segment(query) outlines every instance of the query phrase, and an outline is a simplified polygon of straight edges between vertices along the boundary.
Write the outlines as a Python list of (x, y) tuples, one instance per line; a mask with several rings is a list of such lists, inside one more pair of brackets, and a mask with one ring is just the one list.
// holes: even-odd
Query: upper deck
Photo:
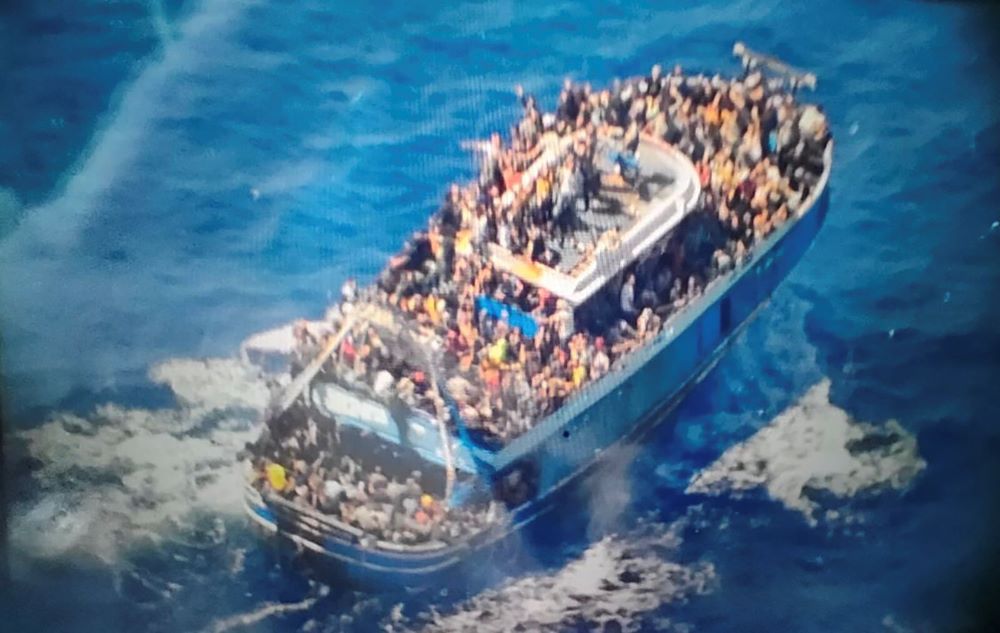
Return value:
[[(568, 242), (571, 246), (562, 245), (558, 248), (560, 264), (551, 267), (523, 256), (517, 256), (495, 243), (489, 245), (490, 260), (499, 270), (513, 274), (526, 283), (543, 289), (575, 306), (579, 306), (665, 236), (695, 207), (700, 191), (698, 175), (689, 158), (676, 149), (659, 140), (643, 135), (636, 157), (637, 174), (635, 187), (601, 186), (601, 194), (587, 210), (579, 209), (576, 214), (577, 223)], [(613, 170), (614, 141), (601, 138), (598, 166), (599, 173), (608, 176)]]

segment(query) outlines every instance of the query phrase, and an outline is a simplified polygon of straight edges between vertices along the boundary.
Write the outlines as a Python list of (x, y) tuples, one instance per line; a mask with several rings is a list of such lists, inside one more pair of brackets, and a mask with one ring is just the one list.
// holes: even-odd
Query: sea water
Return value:
[[(510, 630), (519, 623), (527, 630), (948, 631), (979, 617), (991, 561), (998, 409), (994, 395), (1000, 356), (998, 170), (1000, 147), (993, 14), (978, 5), (930, 3), (593, 3), (289, 3), (201, 1), (14, 3), (0, 11), (0, 357), (7, 432), (11, 591), (3, 630), (142, 631)], [(830, 212), (813, 248), (718, 367), (650, 438), (580, 485), (583, 502), (526, 538), (516, 564), (484, 560), (496, 576), (469, 594), (374, 595), (325, 586), (279, 564), (242, 518), (236, 453), (251, 437), (268, 387), (237, 358), (241, 340), (299, 317), (319, 318), (347, 276), (369, 279), (439, 202), (450, 180), (470, 178), (474, 166), (459, 142), (506, 129), (518, 112), (512, 86), (520, 82), (550, 109), (564, 76), (602, 86), (614, 77), (644, 73), (654, 62), (710, 72), (737, 72), (730, 50), (735, 39), (816, 73), (819, 89), (803, 95), (824, 105), (837, 141)]]

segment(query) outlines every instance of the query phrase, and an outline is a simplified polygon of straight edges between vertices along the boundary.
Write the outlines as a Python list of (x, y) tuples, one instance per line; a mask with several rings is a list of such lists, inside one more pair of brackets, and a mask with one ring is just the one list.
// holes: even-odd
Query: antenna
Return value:
[(733, 55), (740, 58), (746, 74), (759, 68), (769, 70), (787, 80), (793, 91), (800, 86), (815, 90), (817, 79), (815, 74), (798, 69), (789, 65), (773, 56), (757, 52), (750, 49), (742, 42), (737, 41), (733, 47)]

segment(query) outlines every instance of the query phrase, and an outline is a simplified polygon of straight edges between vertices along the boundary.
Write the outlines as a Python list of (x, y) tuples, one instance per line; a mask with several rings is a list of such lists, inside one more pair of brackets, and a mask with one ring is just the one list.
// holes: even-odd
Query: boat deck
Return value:
[(612, 229), (624, 234), (657, 202), (668, 199), (679, 183), (675, 165), (661, 151), (652, 151), (648, 148), (638, 154), (638, 177), (634, 188), (622, 182), (615, 182), (614, 165), (607, 152), (602, 153), (597, 162), (602, 179), (600, 191), (587, 208), (579, 207), (576, 214), (576, 224), (572, 233), (562, 244), (556, 242), (552, 247), (560, 256), (560, 262), (556, 269), (567, 274), (583, 263), (583, 253), (572, 244), (596, 244), (599, 236)]
[[(556, 393), (511, 388), (517, 403), (490, 394), (503, 388), (496, 375), (508, 369), (509, 348), (495, 356), (473, 332), (465, 348), (448, 348), (444, 332), (453, 332), (438, 303), (400, 302), (399, 310), (362, 295), (338, 316), (340, 329), (331, 336), (313, 338), (320, 354), (297, 375), (270, 413), (279, 414), (304, 393), (303, 419), (333, 422), (343, 434), (327, 444), (356, 457), (372, 454), (372, 463), (348, 467), (351, 488), (365, 492), (366, 466), (379, 466), (383, 488), (409, 472), (414, 483), (425, 473), (437, 478), (424, 489), (405, 489), (412, 507), (369, 507), (372, 498), (345, 497), (352, 504), (329, 513), (315, 500), (303, 499), (299, 489), (261, 478), (259, 467), (246, 493), (247, 510), (259, 525), (295, 543), (297, 552), (311, 552), (349, 579), (374, 585), (415, 586), (440, 582), (462, 565), (479, 566), (528, 524), (554, 509), (556, 498), (603, 460), (662, 420), (710, 370), (810, 246), (825, 217), (829, 201), (827, 181), (832, 163), (832, 142), (823, 153), (823, 171), (796, 212), (762, 233), (730, 266), (706, 269), (707, 283), (677, 300), (671, 296), (660, 321), (617, 349), (603, 369)], [(635, 158), (620, 155), (622, 133), (616, 127), (600, 126), (597, 137), (595, 168), (602, 181), (586, 210), (577, 198), (572, 227), (562, 235), (545, 235), (548, 248), (558, 248), (561, 259), (550, 267), (489, 242), (459, 254), (481, 258), (562, 300), (554, 317), (567, 308), (581, 308), (604, 287), (615, 291), (632, 263), (669, 246), (672, 233), (698, 205), (702, 189), (698, 172), (688, 155), (657, 137), (641, 135)], [(534, 191), (537, 178), (546, 178), (550, 195), (577, 192), (579, 182), (562, 181), (564, 160), (581, 131), (567, 135), (544, 134), (541, 155), (520, 174), (501, 204), (515, 214)], [(365, 335), (349, 344), (392, 352), (394, 362), (371, 377), (372, 365), (356, 364), (333, 376), (325, 360), (333, 357), (339, 341), (356, 325)], [(503, 292), (475, 298), (475, 308), (528, 333), (539, 311), (527, 314)], [(539, 376), (534, 363), (510, 363), (509, 368)], [(523, 409), (516, 404), (534, 397), (545, 398), (544, 407)], [(406, 263), (427, 261), (423, 251), (408, 249)], [(424, 506), (423, 490), (442, 501)], [(553, 233), (563, 233), (567, 215), (561, 215)], [(401, 463), (401, 458), (419, 463), (420, 473)], [(628, 163), (624, 180), (616, 172), (616, 164)], [(485, 422), (507, 423), (500, 431)], [(568, 385), (566, 372), (555, 377)]]
[(527, 283), (543, 289), (575, 306), (580, 305), (676, 227), (685, 216), (695, 208), (700, 192), (699, 179), (693, 163), (683, 153), (661, 141), (643, 136), (637, 156), (638, 178), (635, 188), (626, 184), (614, 174), (607, 151), (615, 142), (603, 138), (600, 146), (602, 186), (596, 202), (589, 211), (578, 210), (575, 235), (582, 242), (575, 245), (572, 239), (550, 239), (550, 247), (558, 247), (563, 260), (554, 268), (514, 254), (496, 244), (490, 244), (491, 260), (498, 269), (512, 273)]

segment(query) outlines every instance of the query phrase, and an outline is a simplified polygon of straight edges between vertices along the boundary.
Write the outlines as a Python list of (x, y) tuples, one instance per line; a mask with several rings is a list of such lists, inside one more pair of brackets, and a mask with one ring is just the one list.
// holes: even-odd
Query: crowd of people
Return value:
[[(517, 89), (525, 112), (504, 146), (498, 134), (492, 135), (478, 180), (465, 186), (453, 185), (427, 230), (415, 233), (383, 273), (368, 299), (394, 308), (443, 342), (448, 394), (456, 400), (465, 425), (501, 442), (523, 433), (586, 384), (607, 372), (621, 357), (656, 334), (669, 315), (696, 297), (708, 283), (746, 258), (755, 244), (797, 212), (820, 176), (828, 133), (823, 115), (813, 106), (800, 107), (779, 85), (754, 72), (741, 79), (683, 75), (679, 68), (667, 76), (656, 66), (647, 77), (622, 82), (600, 92), (566, 81), (554, 113), (541, 113), (534, 98)], [(698, 209), (686, 224), (701, 230), (676, 230), (668, 242), (625, 273), (614, 318), (602, 328), (576, 328), (572, 306), (491, 263), (488, 243), (548, 265), (558, 264), (558, 251), (550, 245), (571, 233), (575, 217), (601, 195), (603, 181), (622, 178), (620, 162), (614, 174), (600, 171), (595, 150), (603, 139), (616, 139), (626, 157), (637, 152), (641, 133), (671, 143), (692, 159), (703, 187)], [(533, 337), (477, 309), (476, 297), (488, 296), (531, 315), (539, 326)], [(416, 369), (390, 372), (413, 405), (411, 382), (420, 388), (424, 372)], [(693, 232), (703, 241), (691, 245)], [(698, 252), (711, 245), (704, 257)]]
[(484, 501), (457, 506), (444, 504), (441, 472), (422, 472), (428, 465), (401, 447), (390, 447), (351, 429), (316, 422), (305, 407), (295, 406), (271, 423), (267, 433), (252, 446), (254, 476), (252, 485), (260, 491), (278, 495), (288, 501), (321, 512), (361, 531), (369, 538), (400, 545), (453, 542), (478, 532), (498, 520), (500, 509), (496, 502)]
[[(596, 92), (587, 84), (564, 83), (555, 113), (542, 113), (533, 97), (517, 89), (524, 111), (506, 143), (495, 133), (484, 149), (480, 178), (463, 186), (453, 184), (427, 229), (415, 232), (372, 287), (344, 286), (343, 300), (331, 317), (335, 330), (358, 305), (373, 304), (395, 312), (412, 325), (413, 334), (440, 365), (443, 384), (437, 386), (413, 354), (403, 352), (376, 328), (361, 322), (351, 328), (325, 368), (328, 375), (368, 390), (384, 400), (396, 399), (450, 424), (445, 398), (452, 398), (464, 426), (484, 442), (505, 442), (525, 432), (589, 383), (612, 371), (629, 352), (655, 337), (672, 314), (699, 296), (708, 284), (746, 260), (754, 245), (797, 214), (824, 171), (823, 153), (830, 136), (823, 113), (815, 106), (800, 106), (780, 82), (752, 71), (734, 79), (664, 72), (656, 65), (649, 74)], [(697, 208), (664, 241), (627, 269), (602, 295), (601, 315), (581, 323), (571, 304), (496, 267), (490, 258), (490, 244), (548, 266), (557, 266), (566, 243), (586, 254), (596, 240), (575, 243), (578, 215), (591, 207), (608, 183), (638, 185), (626, 168), (637, 152), (642, 134), (672, 145), (692, 159), (702, 187)], [(389, 482), (374, 470), (358, 481), (349, 467), (321, 464), (325, 472), (291, 468), (290, 478), (300, 477), (290, 494), (326, 511), (322, 482), (332, 478), (346, 491), (359, 490), (370, 498), (377, 489), (384, 504), (407, 508), (406, 514), (373, 515), (344, 491), (338, 512), (342, 519), (375, 529), (393, 541), (417, 533), (413, 524), (401, 529), (391, 517), (439, 516), (437, 506), (424, 507), (419, 494), (389, 494), (387, 490), (417, 492), (409, 483)], [(489, 297), (531, 316), (538, 328), (532, 335), (479, 307), (479, 297)], [(619, 149), (610, 169), (600, 167), (599, 148), (608, 144)], [(298, 334), (304, 360), (320, 345), (303, 331)]]

